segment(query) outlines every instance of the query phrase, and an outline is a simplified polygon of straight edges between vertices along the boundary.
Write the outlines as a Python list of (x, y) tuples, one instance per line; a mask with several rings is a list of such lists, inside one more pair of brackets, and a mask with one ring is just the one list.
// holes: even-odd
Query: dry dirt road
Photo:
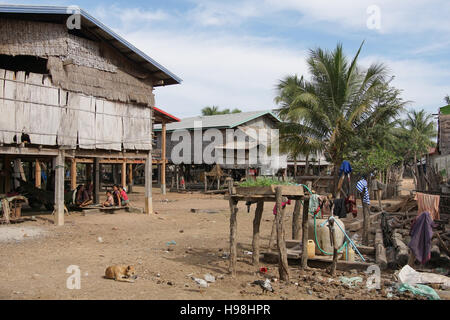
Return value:
[[(244, 203), (239, 203), (238, 224), (238, 273), (235, 279), (227, 273), (228, 261), (222, 257), (229, 251), (229, 215), (228, 202), (218, 195), (186, 194), (169, 193), (164, 197), (154, 188), (154, 208), (157, 214), (149, 215), (123, 212), (108, 214), (99, 213), (83, 215), (76, 212), (66, 218), (66, 225), (58, 227), (43, 219), (10, 226), (0, 226), (0, 278), (0, 299), (306, 299), (385, 299), (389, 294), (387, 285), (392, 281), (392, 275), (383, 275), (382, 290), (369, 292), (363, 284), (353, 289), (340, 284), (339, 275), (367, 277), (363, 272), (356, 274), (338, 272), (336, 277), (330, 278), (324, 270), (316, 269), (300, 272), (297, 266), (291, 266), (291, 283), (273, 282), (275, 293), (263, 295), (260, 288), (249, 284), (254, 281), (262, 278), (251, 264), (251, 256), (243, 253), (251, 250), (251, 232), (254, 206), (249, 214)], [(130, 264), (136, 267), (138, 278), (134, 283), (117, 282), (103, 278), (106, 267), (114, 264)], [(262, 251), (267, 247), (273, 219), (272, 208), (266, 205), (261, 225)], [(67, 267), (78, 266), (81, 272), (81, 289), (67, 289)], [(192, 280), (191, 276), (202, 278), (207, 272), (217, 278), (206, 290), (200, 290)], [(143, 207), (143, 190), (135, 187), (136, 191), (129, 196), (134, 206)], [(268, 275), (278, 277), (277, 265), (262, 263), (268, 270)], [(191, 213), (190, 208), (214, 210), (210, 212)], [(407, 295), (400, 296), (394, 295), (391, 299), (413, 298)], [(292, 215), (292, 205), (287, 212)]]

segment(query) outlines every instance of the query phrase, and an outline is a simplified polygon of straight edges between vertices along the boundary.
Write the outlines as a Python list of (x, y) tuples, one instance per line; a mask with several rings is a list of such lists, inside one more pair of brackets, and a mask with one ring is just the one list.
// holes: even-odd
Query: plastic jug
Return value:
[[(352, 246), (348, 245), (348, 247), (346, 251), (344, 248), (343, 252), (344, 260), (354, 262), (355, 260), (355, 252)], [(348, 249), (348, 253), (347, 255), (347, 251)]]
[(315, 248), (316, 248), (314, 240), (308, 240), (307, 247), (308, 259), (310, 259), (315, 257)]

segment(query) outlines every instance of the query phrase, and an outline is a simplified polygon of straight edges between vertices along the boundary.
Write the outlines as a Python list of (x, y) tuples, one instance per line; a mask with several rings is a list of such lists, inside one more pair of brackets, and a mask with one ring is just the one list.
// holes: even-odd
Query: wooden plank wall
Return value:
[(31, 73), (27, 75), (23, 72), (16, 72), (0, 69), (0, 143), (11, 144), (16, 133), (20, 139), (21, 132), (29, 134), (32, 143), (50, 146), (67, 146), (74, 149), (78, 140), (80, 149), (100, 149), (122, 151), (122, 143), (127, 150), (151, 150), (151, 109), (141, 105), (110, 101), (74, 92), (69, 92), (52, 85), (50, 78), (46, 75)]

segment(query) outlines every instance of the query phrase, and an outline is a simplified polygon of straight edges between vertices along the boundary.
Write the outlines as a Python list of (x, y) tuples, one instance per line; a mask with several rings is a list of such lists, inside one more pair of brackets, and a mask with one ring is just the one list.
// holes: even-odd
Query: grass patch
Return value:
[(294, 185), (294, 183), (290, 181), (282, 181), (268, 177), (257, 177), (256, 180), (251, 179), (243, 182), (239, 184), (239, 187), (261, 187), (275, 185)]

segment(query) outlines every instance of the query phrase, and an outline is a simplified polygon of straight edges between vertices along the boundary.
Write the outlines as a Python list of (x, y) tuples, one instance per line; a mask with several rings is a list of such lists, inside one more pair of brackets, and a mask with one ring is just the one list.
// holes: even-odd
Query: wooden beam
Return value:
[(65, 165), (64, 158), (64, 151), (60, 150), (57, 157), (54, 159), (55, 179), (55, 204), (54, 209), (55, 221), (55, 225), (60, 226), (64, 225), (64, 163)]
[(279, 257), (279, 275), (280, 279), (289, 283), (289, 270), (287, 256), (287, 251), (285, 241), (284, 222), (285, 210), (282, 206), (282, 187), (276, 187), (276, 205), (277, 213), (276, 217), (277, 225), (277, 242)]
[(124, 161), (122, 161), (121, 174), (121, 184), (124, 188), (125, 187), (127, 183), (126, 178), (126, 160)]
[(41, 188), (41, 165), (39, 160), (37, 159), (36, 158), (35, 165), (35, 187), (37, 188)]
[(4, 154), (17, 155), (23, 155), (44, 156), (57, 156), (58, 154), (58, 149), (38, 148), (27, 147), (9, 146), (0, 146), (0, 153)]
[(153, 213), (152, 194), (152, 157), (151, 152), (148, 152), (146, 161), (145, 166), (145, 214), (149, 214)]
[(302, 269), (306, 269), (308, 262), (307, 244), (308, 242), (308, 233), (309, 203), (309, 199), (305, 199), (304, 202), (303, 206), (302, 225), (302, 248), (301, 267)]
[(162, 123), (162, 147), (161, 158), (162, 162), (161, 167), (161, 192), (164, 196), (166, 193), (166, 123), (164, 120)]
[(71, 190), (75, 190), (77, 187), (77, 161), (74, 157), (72, 160), (71, 158), (70, 180), (71, 178)]
[(253, 266), (257, 268), (259, 268), (259, 267), (260, 245), (259, 244), (260, 225), (264, 207), (264, 202), (262, 201), (258, 201), (253, 222), (253, 238), (252, 242), (253, 252), (252, 258)]
[(100, 160), (99, 158), (95, 158), (94, 165), (94, 180), (94, 203), (96, 204), (100, 203), (100, 182), (101, 184), (100, 177)]

